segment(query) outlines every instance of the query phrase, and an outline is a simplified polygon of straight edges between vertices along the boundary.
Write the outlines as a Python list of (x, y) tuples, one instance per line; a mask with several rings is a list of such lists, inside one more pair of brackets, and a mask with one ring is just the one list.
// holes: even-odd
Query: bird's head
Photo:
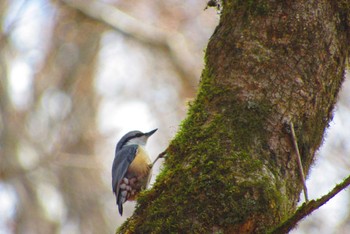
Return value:
[(124, 135), (120, 140), (117, 145), (117, 150), (122, 148), (123, 146), (127, 145), (131, 145), (133, 144), (138, 145), (145, 146), (149, 137), (154, 134), (157, 130), (157, 129), (152, 130), (152, 131), (144, 133), (140, 131), (136, 130), (137, 131), (131, 131)]

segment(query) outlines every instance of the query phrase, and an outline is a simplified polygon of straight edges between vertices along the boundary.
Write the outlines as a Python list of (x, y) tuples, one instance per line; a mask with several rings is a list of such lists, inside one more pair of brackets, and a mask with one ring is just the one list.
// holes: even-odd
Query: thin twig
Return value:
[(297, 157), (297, 161), (300, 174), (301, 180), (302, 180), (303, 188), (304, 192), (305, 202), (308, 202), (308, 195), (304, 172), (301, 160), (301, 158), (297, 141), (297, 138), (294, 130), (294, 126), (292, 121), (291, 120), (290, 125), (292, 136), (293, 142)]
[(316, 200), (312, 200), (307, 203), (302, 203), (304, 204), (300, 207), (298, 209), (289, 219), (285, 221), (270, 233), (271, 234), (276, 234), (287, 233), (294, 228), (299, 221), (307, 216), (319, 208), (327, 202), (337, 194), (348, 186), (350, 185), (350, 176), (347, 177), (347, 178), (343, 180), (340, 184), (336, 185), (329, 193)]
[(167, 151), (167, 149), (165, 150), (157, 156), (157, 157), (150, 166), (152, 168), (157, 161), (158, 159), (162, 158), (166, 155)]
[(74, 0), (61, 0), (60, 2), (73, 9), (77, 10), (86, 16), (99, 22), (115, 30), (124, 35), (132, 38), (146, 45), (154, 47), (166, 52), (171, 63), (174, 67), (179, 76), (181, 82), (184, 87), (184, 90), (192, 95), (197, 85), (197, 74), (195, 74), (193, 67), (194, 62), (190, 53), (187, 45), (183, 39), (183, 35), (175, 31), (169, 32), (147, 24), (131, 16), (111, 5), (98, 1)]

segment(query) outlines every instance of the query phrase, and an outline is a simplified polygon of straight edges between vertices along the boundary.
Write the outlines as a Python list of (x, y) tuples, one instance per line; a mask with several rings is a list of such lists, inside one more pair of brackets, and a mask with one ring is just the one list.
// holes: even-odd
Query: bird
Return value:
[(115, 156), (112, 167), (112, 189), (115, 195), (119, 213), (123, 215), (123, 204), (127, 201), (134, 201), (139, 193), (148, 186), (151, 176), (152, 168), (153, 164), (151, 162), (147, 152), (144, 148), (149, 137), (155, 133), (159, 129), (155, 129), (145, 133), (137, 130), (129, 132), (122, 137), (116, 145)]

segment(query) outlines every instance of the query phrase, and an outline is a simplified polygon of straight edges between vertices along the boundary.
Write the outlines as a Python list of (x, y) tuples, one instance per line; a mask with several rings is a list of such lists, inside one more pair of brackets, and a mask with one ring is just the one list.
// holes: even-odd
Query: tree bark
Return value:
[(187, 118), (183, 122), (179, 132), (169, 146), (164, 167), (152, 189), (145, 191), (139, 199), (135, 214), (119, 229), (119, 233), (206, 233), (210, 232), (229, 233), (265, 233), (287, 218), (295, 211), (302, 187), (297, 161), (289, 126), (290, 122), (294, 124), (303, 166), (307, 175), (315, 156), (315, 152), (321, 144), (324, 131), (332, 117), (332, 112), (343, 80), (346, 61), (349, 51), (349, 1), (222, 1), (222, 9), (220, 22), (209, 42), (205, 57), (206, 66), (202, 74), (199, 90), (195, 100), (190, 106)]

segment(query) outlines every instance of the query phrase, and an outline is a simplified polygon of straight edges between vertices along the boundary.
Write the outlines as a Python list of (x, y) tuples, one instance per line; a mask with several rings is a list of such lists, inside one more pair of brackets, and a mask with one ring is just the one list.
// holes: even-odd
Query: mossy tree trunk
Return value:
[(229, 233), (265, 233), (288, 217), (295, 211), (302, 186), (289, 126), (291, 120), (294, 124), (305, 173), (308, 174), (311, 165), (314, 160), (315, 152), (321, 144), (323, 134), (332, 116), (332, 112), (344, 75), (345, 65), (349, 50), (349, 1), (332, 1), (328, 0), (314, 1), (233, 1), (223, 1), (220, 23), (209, 42), (206, 54), (206, 66), (203, 72), (197, 97), (190, 107), (188, 115), (175, 139), (170, 143), (164, 167), (153, 188), (143, 193), (134, 214), (119, 231), (123, 233), (206, 233), (210, 232)]

